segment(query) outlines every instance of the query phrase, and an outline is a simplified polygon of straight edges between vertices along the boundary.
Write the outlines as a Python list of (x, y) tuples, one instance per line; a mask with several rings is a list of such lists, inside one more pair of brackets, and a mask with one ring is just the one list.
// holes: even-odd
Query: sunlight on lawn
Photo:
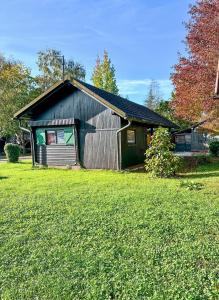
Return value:
[[(147, 174), (109, 171), (93, 171), (83, 170), (79, 171), (48, 169), (32, 169), (29, 161), (16, 164), (0, 164), (0, 171), (0, 231), (0, 282), (2, 299), (146, 299), (216, 299), (218, 294), (217, 277), (219, 252), (218, 239), (219, 164), (202, 166), (195, 172), (176, 179), (152, 179)], [(179, 185), (184, 180), (191, 180), (203, 184), (203, 190), (189, 190)]]

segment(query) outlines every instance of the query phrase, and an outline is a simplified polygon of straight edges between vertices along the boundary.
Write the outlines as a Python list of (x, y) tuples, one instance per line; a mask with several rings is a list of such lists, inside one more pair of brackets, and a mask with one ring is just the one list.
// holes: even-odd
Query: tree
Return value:
[(145, 102), (145, 106), (149, 108), (150, 109), (154, 110), (161, 100), (161, 96), (159, 83), (157, 81), (153, 80), (151, 80), (148, 90), (148, 93)]
[(13, 114), (20, 109), (40, 93), (36, 87), (36, 83), (34, 79), (31, 75), (30, 70), (24, 66), (21, 62), (7, 59), (1, 55), (0, 60), (0, 123), (0, 136), (9, 136), (16, 135), (22, 144), (23, 140), (23, 136), (21, 131), (18, 126), (17, 122), (12, 121)]
[(174, 101), (174, 97), (175, 97), (174, 93), (172, 93), (172, 96), (170, 100), (168, 101), (161, 100), (157, 106), (156, 105), (155, 112), (156, 112), (168, 119), (174, 123), (180, 126), (182, 130), (183, 129), (189, 127), (191, 124), (188, 122), (182, 119), (178, 118), (177, 117), (174, 113), (174, 110), (172, 106), (172, 102)]
[(218, 117), (218, 107), (212, 97), (214, 90), (217, 62), (219, 54), (219, 40), (218, 36), (219, 32), (219, 0), (197, 0), (195, 5), (191, 6), (189, 12), (190, 16), (190, 20), (186, 25), (187, 32), (186, 41), (188, 55), (187, 57), (179, 56), (179, 62), (174, 66), (174, 71), (171, 77), (175, 88), (175, 98), (172, 104), (172, 106), (177, 116), (191, 122), (196, 122), (209, 117), (210, 116), (214, 116)]
[(171, 120), (173, 119), (173, 109), (171, 108), (170, 101), (167, 101), (161, 100), (159, 104), (156, 106), (155, 111), (156, 112), (168, 119)]
[(70, 59), (70, 60), (65, 61), (65, 75), (69, 80), (73, 80), (75, 78), (81, 80), (85, 80), (86, 72), (84, 66), (78, 62), (74, 62), (76, 61)]
[(96, 64), (93, 71), (92, 77), (91, 79), (94, 85), (95, 86), (104, 90), (112, 93), (116, 95), (118, 95), (119, 90), (118, 89), (116, 82), (115, 71), (115, 69), (110, 59), (106, 50), (104, 52), (103, 60), (100, 59), (99, 56), (97, 57)]
[(12, 60), (8, 60), (1, 56), (0, 65), (0, 112), (1, 110), (0, 119), (0, 135), (12, 135), (16, 133), (18, 128), (17, 124), (11, 120), (14, 113), (28, 103), (32, 97), (34, 93), (35, 86), (35, 82), (33, 77), (31, 77), (30, 70), (27, 68), (20, 62)]
[(152, 138), (151, 145), (146, 151), (145, 167), (146, 171), (151, 173), (154, 177), (169, 177), (174, 175), (178, 169), (180, 165), (180, 158), (174, 155), (174, 153), (170, 150), (174, 150), (174, 145), (171, 141), (171, 136), (167, 129), (159, 127), (155, 132)]
[[(38, 52), (38, 58), (37, 63), (39, 70), (41, 74), (38, 78), (38, 83), (42, 90), (46, 90), (55, 83), (63, 78), (63, 66), (62, 55), (61, 51), (53, 49), (46, 49), (48, 50)], [(70, 80), (74, 78), (85, 80), (86, 72), (84, 66), (79, 63), (72, 60), (64, 60), (64, 70), (65, 68), (64, 76)]]

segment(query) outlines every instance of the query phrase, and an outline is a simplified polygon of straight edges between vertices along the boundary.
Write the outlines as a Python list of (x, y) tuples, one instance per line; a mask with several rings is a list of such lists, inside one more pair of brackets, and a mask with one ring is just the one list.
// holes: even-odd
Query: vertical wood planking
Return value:
[(85, 168), (102, 169), (116, 169), (117, 151), (116, 130), (120, 128), (120, 116), (112, 115), (112, 111), (79, 90), (75, 89), (74, 91), (56, 100), (46, 109), (34, 116), (35, 120), (65, 119), (72, 118), (79, 119), (80, 123), (78, 129), (78, 136), (79, 156), (80, 162)]

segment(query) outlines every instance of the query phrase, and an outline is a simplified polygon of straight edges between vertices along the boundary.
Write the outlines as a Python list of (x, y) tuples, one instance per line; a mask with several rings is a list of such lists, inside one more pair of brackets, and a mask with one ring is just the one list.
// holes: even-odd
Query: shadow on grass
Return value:
[(180, 177), (187, 179), (204, 178), (208, 178), (219, 177), (219, 163), (217, 162), (215, 163), (211, 163), (198, 166), (197, 169), (186, 173), (182, 173), (181, 172)]
[(20, 160), (16, 163), (23, 164), (29, 164), (27, 165), (32, 164), (32, 161), (28, 159), (26, 160)]
[(180, 177), (186, 179), (191, 179), (206, 178), (219, 177), (219, 172), (198, 172), (196, 173), (190, 173), (180, 174)]
[(7, 179), (9, 177), (4, 176), (0, 176), (0, 180)]

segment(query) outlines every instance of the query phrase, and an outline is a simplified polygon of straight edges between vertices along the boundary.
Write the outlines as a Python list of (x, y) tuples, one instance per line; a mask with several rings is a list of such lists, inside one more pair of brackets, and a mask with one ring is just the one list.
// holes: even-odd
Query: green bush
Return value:
[(153, 175), (151, 176), (160, 177), (169, 177), (174, 175), (179, 168), (181, 163), (181, 158), (175, 155), (171, 150), (173, 150), (175, 146), (171, 141), (171, 136), (167, 129), (159, 127), (156, 131), (153, 136), (150, 147), (146, 151), (145, 170)]
[(10, 143), (6, 143), (8, 144), (5, 144), (4, 149), (8, 162), (18, 162), (19, 157), (20, 153), (20, 149), (19, 145)]
[(180, 183), (180, 187), (183, 187), (187, 189), (188, 190), (195, 190), (199, 191), (199, 190), (203, 189), (204, 185), (202, 183), (191, 181), (183, 181)]
[(219, 156), (219, 141), (212, 141), (209, 145), (209, 149), (212, 156)]

